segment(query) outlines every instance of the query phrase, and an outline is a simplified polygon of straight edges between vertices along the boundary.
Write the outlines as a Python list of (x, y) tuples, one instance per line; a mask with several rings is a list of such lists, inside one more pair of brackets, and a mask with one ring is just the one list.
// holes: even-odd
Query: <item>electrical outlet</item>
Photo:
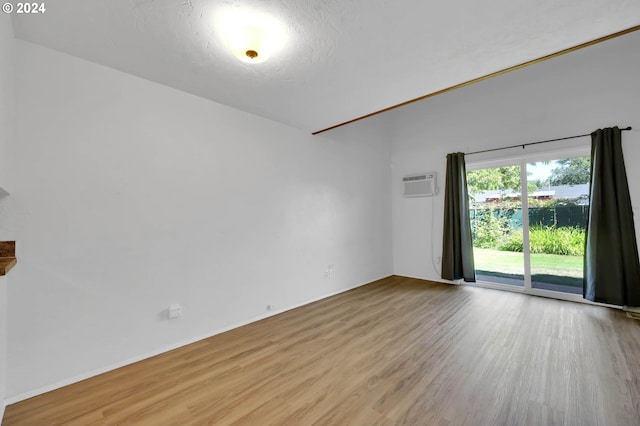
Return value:
[(439, 264), (441, 263), (441, 257), (437, 257), (436, 261), (438, 265)]
[(326, 279), (333, 279), (334, 277), (334, 266), (333, 264), (329, 264), (328, 266), (327, 264), (327, 269), (325, 270), (324, 277)]
[(269, 304), (266, 305), (266, 309), (267, 311), (271, 311), (275, 310), (275, 305)]
[(169, 306), (168, 313), (168, 317), (169, 319), (173, 319), (181, 317), (182, 313), (182, 308), (180, 304), (173, 304)]

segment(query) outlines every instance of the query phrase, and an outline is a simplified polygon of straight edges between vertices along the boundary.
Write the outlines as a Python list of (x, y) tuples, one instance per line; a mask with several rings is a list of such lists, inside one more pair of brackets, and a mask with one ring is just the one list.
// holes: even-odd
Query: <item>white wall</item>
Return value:
[(12, 23), (9, 14), (2, 13), (0, 16), (0, 187), (7, 189), (7, 180), (8, 176), (7, 167), (8, 162), (6, 154), (6, 150), (9, 142), (14, 136), (13, 122), (14, 96), (13, 90), (14, 86), (13, 76), (14, 68), (13, 58), (14, 42)]
[[(16, 44), (18, 92), (17, 113), (18, 140), (10, 149), (15, 232), (20, 249), (19, 267), (12, 271), (9, 314), (8, 395), (14, 401), (104, 369), (193, 340), (266, 315), (266, 304), (282, 310), (392, 274), (389, 143), (375, 120), (318, 137), (178, 91), (19, 40)], [(183, 318), (168, 322), (165, 309), (172, 303), (182, 303)], [(322, 275), (327, 265), (334, 264), (335, 279), (325, 280)]]
[[(633, 126), (634, 130), (623, 133), (623, 143), (632, 200), (637, 213), (640, 204), (640, 128), (638, 109), (640, 93), (640, 33), (636, 32), (595, 46), (451, 92), (392, 112), (386, 118), (394, 124), (392, 155), (393, 252), (395, 274), (429, 279), (439, 279), (439, 265), (432, 266), (432, 259), (441, 256), (444, 194), (434, 198), (404, 199), (401, 192), (401, 178), (407, 174), (432, 170), (439, 172), (440, 186), (444, 190), (445, 154), (459, 151), (466, 152), (573, 135), (588, 133), (598, 128), (616, 125)], [(554, 149), (579, 144), (589, 144), (589, 138), (573, 142), (541, 145), (536, 148), (527, 148), (527, 153), (542, 149)], [(521, 154), (522, 148), (494, 154), (502, 156)], [(478, 160), (481, 156), (467, 156), (467, 161)], [(640, 231), (640, 224), (636, 221), (636, 232)], [(432, 202), (436, 214), (431, 214)]]
[[(9, 15), (2, 13), (0, 17), (0, 187), (9, 190), (9, 178), (7, 170), (8, 163), (7, 154), (7, 148), (14, 139), (13, 110), (14, 106), (13, 55), (14, 42), (12, 25)], [(6, 359), (6, 345), (7, 277), (0, 277), (0, 420), (4, 410), (5, 385), (6, 381), (5, 367)], [(0, 198), (0, 241), (11, 240), (11, 235), (8, 228), (7, 209), (9, 198)]]

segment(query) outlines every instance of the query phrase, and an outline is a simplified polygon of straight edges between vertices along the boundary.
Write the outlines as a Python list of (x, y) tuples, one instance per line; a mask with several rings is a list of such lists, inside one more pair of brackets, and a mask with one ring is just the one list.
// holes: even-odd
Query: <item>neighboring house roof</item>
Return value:
[(551, 186), (551, 189), (555, 191), (555, 198), (565, 198), (572, 199), (579, 198), (582, 196), (589, 196), (589, 184), (581, 184), (579, 185)]
[[(573, 185), (551, 186), (541, 189), (529, 194), (529, 197), (551, 197), (555, 199), (577, 199), (583, 197), (588, 197), (589, 193), (589, 184), (580, 184), (578, 185)], [(515, 198), (520, 196), (520, 192), (497, 190), (490, 190), (481, 192), (472, 197), (472, 201), (479, 203), (485, 203), (488, 199), (491, 200), (509, 198)]]

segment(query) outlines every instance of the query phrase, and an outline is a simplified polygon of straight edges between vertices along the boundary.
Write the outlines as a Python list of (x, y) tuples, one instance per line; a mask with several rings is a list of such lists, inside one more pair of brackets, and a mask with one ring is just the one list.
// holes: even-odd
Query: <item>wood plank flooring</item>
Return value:
[(640, 425), (640, 321), (629, 319), (622, 312), (611, 309), (480, 288), (451, 286), (401, 277), (391, 277), (231, 331), (167, 353), (7, 407), (2, 425), (98, 425), (131, 424), (154, 425), (270, 425), (348, 424), (357, 425)]

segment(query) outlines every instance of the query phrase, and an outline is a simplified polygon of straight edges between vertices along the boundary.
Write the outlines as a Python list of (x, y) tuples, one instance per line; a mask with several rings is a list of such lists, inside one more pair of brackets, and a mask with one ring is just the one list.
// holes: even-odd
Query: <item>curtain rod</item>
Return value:
[[(560, 138), (559, 138), (540, 141), (521, 144), (513, 145), (504, 147), (496, 148), (465, 153), (465, 155), (469, 155), (490, 152), (507, 149), (521, 147), (524, 149), (527, 146), (540, 144), (571, 139), (590, 136), (591, 133)], [(627, 126), (629, 127), (619, 129), (622, 131), (628, 131), (632, 130), (632, 126)]]

